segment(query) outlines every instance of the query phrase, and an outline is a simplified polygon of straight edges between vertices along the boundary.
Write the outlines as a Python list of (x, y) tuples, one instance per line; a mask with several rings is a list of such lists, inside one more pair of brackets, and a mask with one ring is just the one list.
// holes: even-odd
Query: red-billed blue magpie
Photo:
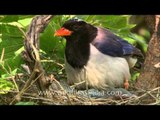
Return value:
[(78, 83), (83, 83), (78, 85), (77, 86), (78, 89), (85, 89), (87, 84), (89, 88), (94, 88), (102, 90), (102, 89), (106, 89), (108, 87), (125, 87), (127, 90), (129, 85), (128, 83), (128, 79), (129, 81), (131, 77), (130, 72), (130, 68), (131, 68), (136, 64), (137, 60), (136, 56), (142, 56), (142, 55), (141, 51), (132, 45), (130, 44), (125, 40), (124, 40), (107, 29), (99, 27), (96, 27), (83, 21), (80, 21), (76, 19), (72, 19), (65, 22), (61, 29), (60, 29), (55, 32), (55, 36), (60, 36), (65, 38), (66, 40), (65, 55), (65, 66), (67, 77), (68, 83), (71, 85)]

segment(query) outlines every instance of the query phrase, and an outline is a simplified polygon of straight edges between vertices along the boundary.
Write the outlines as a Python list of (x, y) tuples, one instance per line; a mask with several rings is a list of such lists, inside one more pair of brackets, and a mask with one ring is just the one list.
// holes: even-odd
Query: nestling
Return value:
[(72, 19), (65, 22), (61, 29), (60, 29), (55, 32), (55, 36), (60, 36), (65, 38), (66, 40), (65, 55), (65, 66), (67, 77), (68, 83), (71, 85), (78, 83), (83, 83), (79, 85), (78, 84), (77, 89), (86, 89), (86, 82), (87, 84), (89, 88), (93, 88), (101, 90), (104, 90), (109, 87), (123, 87), (127, 89), (129, 85), (128, 81), (131, 77), (130, 72), (130, 68), (134, 67), (137, 61), (137, 56), (141, 56), (142, 55), (141, 51), (130, 44), (128, 42), (117, 36), (107, 29), (99, 27), (96, 27), (83, 21), (79, 21), (78, 19)]

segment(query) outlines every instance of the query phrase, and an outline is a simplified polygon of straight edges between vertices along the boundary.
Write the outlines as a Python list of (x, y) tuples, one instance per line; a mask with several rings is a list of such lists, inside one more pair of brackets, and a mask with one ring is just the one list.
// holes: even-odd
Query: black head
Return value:
[(71, 19), (67, 21), (66, 21), (62, 27), (63, 27), (71, 31), (73, 31), (73, 35), (74, 33), (78, 33), (86, 31), (86, 29), (87, 29), (89, 25), (85, 22), (81, 20), (81, 21), (77, 19)]
[(95, 37), (97, 33), (97, 28), (81, 20), (77, 19), (71, 19), (67, 21), (66, 21), (60, 30), (58, 30), (55, 34), (56, 36), (60, 36), (64, 37), (68, 40), (85, 40), (86, 42)]

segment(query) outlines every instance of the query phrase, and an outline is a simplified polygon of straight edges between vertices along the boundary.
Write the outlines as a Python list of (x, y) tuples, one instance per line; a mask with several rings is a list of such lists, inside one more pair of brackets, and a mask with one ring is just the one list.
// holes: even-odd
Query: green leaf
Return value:
[[(4, 62), (3, 60), (5, 68), (9, 70), (9, 66), (10, 67), (12, 71), (13, 70), (17, 68), (18, 67), (20, 67), (21, 62), (22, 64), (22, 59), (20, 55), (20, 54), (22, 51), (23, 41), (22, 34), (18, 28), (16, 28), (18, 27), (13, 25), (7, 24), (1, 24), (0, 27), (2, 36), (0, 37), (1, 41), (0, 47), (0, 51), (4, 48), (5, 52), (4, 53)], [(0, 71), (0, 74), (4, 74), (5, 73), (4, 71)], [(0, 53), (0, 57), (1, 55), (1, 53)]]
[(40, 43), (40, 48), (46, 52), (47, 53), (53, 50), (54, 47), (58, 44), (58, 40), (55, 40), (54, 35), (54, 30), (52, 26), (50, 24), (46, 29), (43, 34), (42, 33), (40, 39), (41, 45)]
[(64, 52), (65, 40), (63, 38), (55, 37), (54, 34), (55, 31), (61, 27), (59, 26), (61, 25), (57, 24), (57, 19), (60, 19), (58, 18), (56, 19), (53, 20), (55, 21), (51, 21), (51, 22), (45, 30), (43, 34), (41, 34), (40, 41), (41, 42), (40, 47), (43, 51), (45, 51), (48, 55), (53, 53), (53, 50), (58, 56), (62, 57), (64, 56)]
[(9, 24), (0, 24), (0, 32), (2, 35), (2, 37), (6, 37), (6, 36), (18, 38), (18, 37), (22, 37), (23, 34), (21, 33), (17, 26)]
[(27, 17), (27, 18), (19, 20), (18, 19), (18, 23), (20, 23), (23, 27), (27, 27), (31, 22), (32, 21), (32, 17)]
[(38, 105), (36, 103), (32, 102), (19, 102), (14, 105)]
[(101, 22), (103, 27), (106, 27), (112, 29), (118, 29), (126, 27), (128, 23), (128, 17), (120, 15), (101, 15), (97, 16), (100, 21)]
[(5, 94), (9, 92), (13, 87), (14, 89), (14, 87), (13, 83), (4, 79), (0, 78), (0, 94)]
[(36, 15), (18, 15), (19, 17), (18, 21), (19, 20), (21, 20), (29, 18), (32, 18)]
[[(18, 51), (22, 51), (23, 49), (20, 48), (20, 49), (15, 52), (13, 56), (10, 56), (10, 58), (4, 60), (4, 64), (6, 69), (8, 70), (11, 69), (13, 74), (14, 72), (15, 71), (12, 71), (16, 69), (16, 68), (21, 68), (21, 64), (24, 64), (24, 60), (22, 59), (21, 55), (16, 53)], [(18, 69), (17, 69), (16, 74), (18, 71)], [(0, 72), (1, 74), (1, 70)], [(21, 53), (22, 52), (20, 52), (20, 53)], [(17, 54), (17, 55), (16, 56), (16, 54)], [(10, 67), (10, 68), (9, 69), (9, 67)], [(21, 69), (19, 69), (19, 70), (20, 70)]]
[(129, 42), (131, 44), (135, 46), (137, 42), (136, 40), (128, 36), (122, 36), (124, 35), (121, 36), (120, 34), (120, 38), (121, 37), (125, 40)]
[(139, 72), (136, 72), (132, 73), (131, 81), (132, 80), (134, 81), (139, 77), (140, 73)]
[(137, 44), (139, 44), (144, 53), (146, 53), (147, 52), (148, 44), (147, 44), (145, 39), (143, 37), (136, 34), (130, 34), (130, 37), (136, 40)]
[(2, 42), (2, 38), (0, 38), (0, 44)]
[[(4, 65), (7, 70), (9, 70), (9, 66), (11, 69), (12, 70), (13, 70), (20, 67), (21, 64), (24, 63), (24, 62), (21, 56), (21, 52), (25, 49), (21, 46), (23, 46), (22, 39), (7, 37), (4, 39), (3, 39), (0, 45), (0, 51), (2, 51), (3, 47), (5, 49), (4, 56)], [(4, 71), (0, 71), (0, 74), (4, 74), (5, 73)], [(1, 57), (1, 52), (0, 54)]]
[(17, 71), (17, 67), (16, 69), (12, 70), (10, 74), (5, 74), (1, 75), (2, 80), (3, 79), (7, 79), (5, 78), (10, 77), (16, 75)]
[(5, 15), (1, 20), (0, 18), (0, 22), (6, 23), (10, 22), (14, 22), (18, 21), (19, 18), (18, 15)]

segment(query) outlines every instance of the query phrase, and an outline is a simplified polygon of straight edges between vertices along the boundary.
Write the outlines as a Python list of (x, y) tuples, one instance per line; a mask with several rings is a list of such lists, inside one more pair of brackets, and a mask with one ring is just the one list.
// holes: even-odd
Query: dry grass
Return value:
[[(142, 90), (135, 90), (133, 84), (131, 87), (132, 90), (136, 96), (126, 98), (122, 98), (121, 96), (114, 98), (116, 97), (98, 98), (94, 98), (86, 96), (80, 95), (73, 93), (69, 93), (61, 86), (62, 87), (61, 90), (55, 91), (51, 91), (53, 98), (51, 99), (43, 97), (38, 90), (35, 84), (33, 84), (21, 97), (21, 101), (25, 101), (26, 102), (31, 101), (39, 105), (43, 104), (44, 105), (107, 105), (105, 104), (110, 105), (159, 105), (160, 103), (160, 87), (158, 87), (148, 91)], [(13, 90), (4, 95), (0, 95), (0, 103), (3, 104), (9, 105), (14, 98), (18, 93), (20, 91), (15, 90)], [(26, 76), (21, 75), (17, 80), (16, 78), (17, 87), (18, 85), (20, 90), (25, 84), (25, 82)], [(60, 84), (58, 81), (57, 82)]]

